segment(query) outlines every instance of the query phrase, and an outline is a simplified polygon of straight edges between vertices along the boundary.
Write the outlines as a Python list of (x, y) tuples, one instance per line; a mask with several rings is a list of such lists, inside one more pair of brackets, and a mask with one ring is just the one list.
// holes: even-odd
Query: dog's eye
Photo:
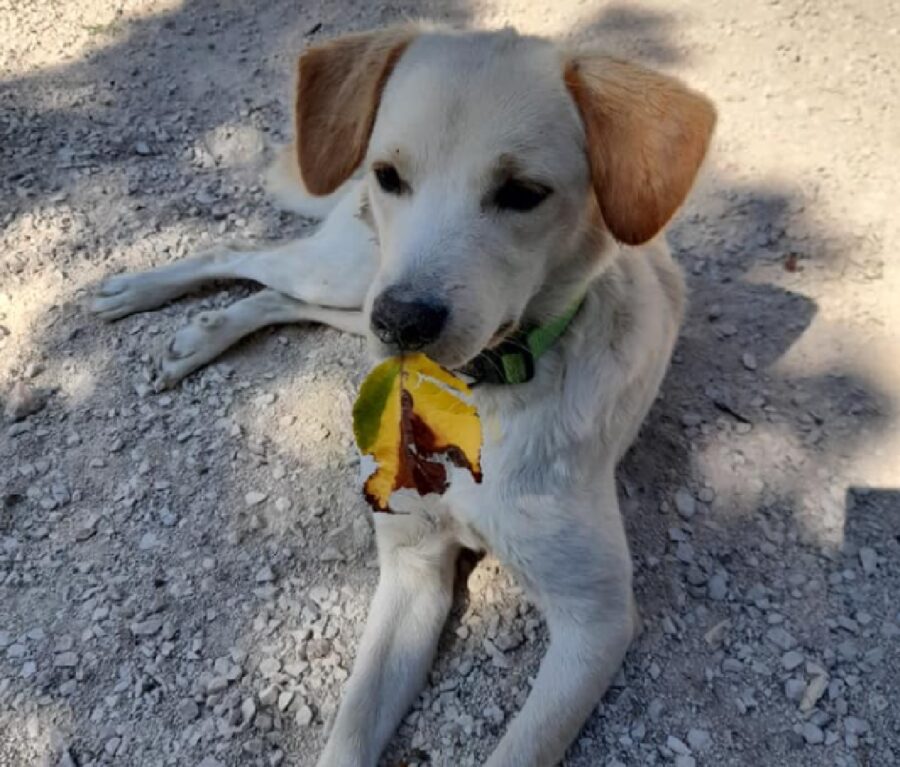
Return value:
[(379, 164), (374, 167), (374, 173), (377, 181), (382, 190), (389, 194), (400, 195), (405, 189), (405, 185), (394, 165), (385, 164)]
[(535, 208), (548, 197), (552, 190), (538, 183), (521, 181), (514, 179), (507, 179), (496, 191), (494, 197), (494, 203), (498, 209), (525, 212)]

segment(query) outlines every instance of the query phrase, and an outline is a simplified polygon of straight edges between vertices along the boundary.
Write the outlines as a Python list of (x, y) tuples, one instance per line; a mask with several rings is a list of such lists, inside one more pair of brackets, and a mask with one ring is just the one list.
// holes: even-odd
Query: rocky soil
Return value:
[[(376, 577), (369, 513), (358, 494), (349, 415), (366, 362), (361, 342), (318, 327), (265, 330), (171, 392), (155, 395), (148, 382), (152, 353), (191, 313), (232, 301), (253, 286), (221, 286), (154, 313), (103, 326), (81, 308), (93, 285), (107, 273), (165, 263), (222, 239), (271, 240), (297, 234), (310, 224), (277, 211), (264, 199), (259, 179), (267, 155), (289, 132), (288, 93), (294, 57), (306, 41), (416, 15), (588, 41), (683, 76), (719, 103), (721, 128), (706, 175), (670, 233), (692, 288), (692, 309), (663, 395), (619, 474), (645, 628), (616, 681), (565, 760), (568, 767), (639, 765), (878, 766), (900, 764), (900, 351), (898, 185), (900, 12), (896, 3), (784, 0), (744, 3), (679, 0), (633, 3), (454, 0), (407, 3), (169, 0), (0, 0), (0, 594), (0, 766), (313, 765), (349, 670)], [(427, 688), (395, 738), (384, 765), (480, 765), (526, 696), (547, 639), (540, 615), (493, 559), (462, 564), (460, 596)]]

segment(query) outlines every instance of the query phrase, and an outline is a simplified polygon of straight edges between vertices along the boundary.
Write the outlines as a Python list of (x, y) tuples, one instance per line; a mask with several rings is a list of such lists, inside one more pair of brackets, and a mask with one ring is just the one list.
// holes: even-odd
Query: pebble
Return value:
[(75, 668), (78, 664), (78, 656), (73, 650), (55, 655), (53, 663), (54, 667), (61, 668)]
[(790, 633), (780, 626), (777, 626), (769, 630), (766, 634), (766, 639), (781, 649), (786, 651), (792, 649), (797, 645), (797, 641)]
[(687, 738), (687, 743), (692, 751), (705, 751), (711, 746), (712, 742), (710, 734), (707, 730), (693, 728), (688, 731)]
[(267, 657), (262, 660), (259, 665), (259, 670), (262, 675), (266, 677), (270, 677), (273, 676), (279, 672), (281, 668), (281, 663), (277, 658)]
[(277, 701), (278, 709), (283, 712), (286, 711), (291, 704), (295, 696), (294, 690), (287, 690), (280, 693)]
[(825, 738), (824, 733), (820, 727), (811, 722), (805, 722), (802, 726), (801, 734), (806, 742), (811, 745), (815, 745), (823, 743)]
[(800, 710), (804, 712), (811, 711), (822, 697), (828, 686), (828, 677), (825, 675), (817, 675), (812, 678), (807, 686), (800, 704)]
[(253, 507), (258, 506), (268, 499), (268, 494), (257, 491), (250, 491), (245, 496), (245, 504), (249, 507)]
[(196, 719), (200, 713), (199, 707), (195, 701), (191, 699), (184, 699), (178, 704), (177, 711), (180, 718), (186, 722), (190, 722)]
[(310, 725), (313, 719), (314, 715), (312, 710), (309, 706), (304, 704), (297, 711), (295, 718), (296, 724), (301, 727), (306, 727)]
[(801, 679), (795, 678), (791, 678), (785, 681), (784, 689), (786, 698), (793, 702), (797, 702), (801, 700), (806, 690), (806, 683)]
[(788, 671), (792, 671), (804, 663), (804, 658), (802, 654), (794, 649), (784, 654), (781, 659), (783, 668)]
[(159, 632), (162, 627), (163, 622), (161, 617), (154, 616), (142, 621), (132, 623), (130, 628), (132, 633), (136, 636), (151, 636)]
[(756, 371), (758, 364), (755, 355), (751, 352), (745, 352), (741, 358), (742, 363), (745, 368), (750, 371)]
[(696, 505), (694, 497), (687, 488), (679, 488), (676, 492), (674, 498), (675, 507), (679, 515), (685, 519), (690, 519), (696, 514)]
[(692, 756), (688, 754), (681, 754), (676, 756), (674, 764), (675, 764), (675, 767), (696, 767), (696, 759)]
[(694, 549), (692, 545), (685, 541), (677, 543), (675, 554), (676, 558), (681, 562), (685, 564), (691, 564), (694, 560)]
[(259, 694), (259, 700), (262, 706), (272, 706), (277, 702), (279, 693), (280, 691), (278, 685), (272, 684), (264, 688)]
[(5, 411), (5, 416), (9, 421), (16, 422), (40, 411), (47, 403), (46, 395), (31, 388), (22, 381), (18, 381), (14, 384), (6, 398)]
[(666, 740), (666, 747), (674, 753), (679, 754), (686, 755), (690, 753), (690, 750), (684, 742), (675, 736), (669, 735)]
[(715, 601), (723, 601), (726, 599), (728, 590), (727, 581), (724, 575), (720, 573), (715, 573), (709, 580), (707, 584), (707, 591), (709, 598)]
[(868, 575), (874, 574), (877, 569), (877, 563), (878, 559), (875, 550), (869, 547), (862, 547), (858, 554), (863, 571)]
[(865, 733), (870, 729), (868, 721), (855, 717), (849, 716), (844, 718), (843, 723), (845, 731), (848, 733), (859, 736)]
[(255, 581), (258, 583), (269, 583), (275, 580), (275, 574), (270, 566), (267, 565), (258, 570), (255, 576)]

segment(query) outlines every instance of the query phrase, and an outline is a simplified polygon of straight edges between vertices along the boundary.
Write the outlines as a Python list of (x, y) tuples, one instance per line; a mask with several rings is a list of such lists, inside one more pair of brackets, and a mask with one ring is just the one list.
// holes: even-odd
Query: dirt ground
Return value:
[[(415, 15), (487, 27), (503, 25), (598, 46), (680, 75), (716, 100), (721, 114), (717, 140), (703, 180), (670, 232), (689, 279), (693, 306), (661, 398), (620, 472), (620, 492), (634, 555), (638, 599), (646, 625), (623, 670), (565, 760), (568, 767), (627, 765), (878, 766), (900, 764), (900, 264), (896, 196), (900, 187), (900, 6), (887, 0), (652, 1), (648, 2), (436, 0), (427, 3), (307, 2), (0, 0), (0, 405), (10, 412), (0, 430), (0, 765), (313, 765), (351, 664), (376, 576), (369, 515), (359, 493), (348, 415), (366, 363), (361, 342), (318, 327), (287, 327), (263, 331), (171, 392), (155, 395), (148, 384), (152, 353), (193, 312), (232, 301), (253, 286), (221, 287), (160, 310), (104, 326), (81, 307), (95, 283), (108, 273), (166, 263), (221, 239), (274, 240), (298, 233), (309, 223), (275, 210), (262, 195), (259, 170), (289, 131), (288, 90), (295, 56), (306, 42)], [(384, 765), (481, 765), (526, 694), (546, 643), (545, 625), (510, 578), (488, 557), (468, 573), (427, 688), (394, 739)]]

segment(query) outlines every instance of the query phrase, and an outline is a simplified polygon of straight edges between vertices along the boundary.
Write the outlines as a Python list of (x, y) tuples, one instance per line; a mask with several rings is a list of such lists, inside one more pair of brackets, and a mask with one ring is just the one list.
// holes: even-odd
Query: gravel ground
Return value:
[[(900, 235), (892, 192), (899, 188), (900, 7), (889, 0), (629, 3), (460, 0), (422, 3), (216, 2), (0, 0), (0, 400), (5, 413), (0, 443), (0, 765), (312, 765), (349, 670), (376, 575), (369, 515), (357, 491), (349, 408), (366, 364), (361, 342), (318, 327), (267, 329), (173, 391), (156, 396), (148, 386), (151, 354), (191, 313), (232, 301), (253, 286), (225, 287), (106, 327), (80, 308), (94, 283), (107, 273), (165, 263), (224, 237), (259, 241), (295, 235), (308, 224), (271, 208), (259, 187), (260, 167), (290, 126), (286, 106), (293, 60), (303, 42), (416, 14), (585, 40), (681, 75), (718, 101), (721, 127), (707, 174), (671, 232), (692, 289), (692, 309), (662, 395), (619, 477), (635, 561), (638, 598), (646, 625), (623, 670), (565, 761), (569, 767), (640, 765), (892, 765), (900, 762), (900, 346)], [(429, 685), (392, 744), (383, 764), (480, 765), (524, 698), (546, 642), (545, 624), (495, 560), (463, 564), (464, 582)]]

